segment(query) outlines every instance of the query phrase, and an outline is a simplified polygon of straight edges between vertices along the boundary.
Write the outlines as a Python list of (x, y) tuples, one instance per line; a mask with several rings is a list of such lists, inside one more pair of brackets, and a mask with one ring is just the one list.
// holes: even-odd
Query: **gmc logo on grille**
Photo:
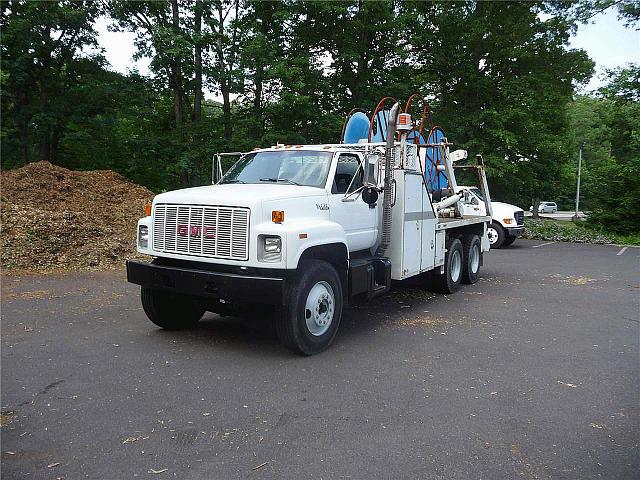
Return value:
[(205, 227), (199, 226), (190, 226), (183, 224), (178, 224), (177, 228), (177, 232), (178, 236), (188, 236), (196, 238), (199, 238), (203, 236), (207, 239), (211, 239), (215, 238), (215, 232), (214, 227), (206, 226)]

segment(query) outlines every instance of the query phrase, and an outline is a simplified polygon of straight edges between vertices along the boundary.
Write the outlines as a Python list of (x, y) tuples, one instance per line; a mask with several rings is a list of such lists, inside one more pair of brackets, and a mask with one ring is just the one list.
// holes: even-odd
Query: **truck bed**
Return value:
[(491, 216), (464, 216), (461, 218), (439, 218), (436, 227), (436, 231), (440, 230), (444, 230), (478, 223), (491, 222)]

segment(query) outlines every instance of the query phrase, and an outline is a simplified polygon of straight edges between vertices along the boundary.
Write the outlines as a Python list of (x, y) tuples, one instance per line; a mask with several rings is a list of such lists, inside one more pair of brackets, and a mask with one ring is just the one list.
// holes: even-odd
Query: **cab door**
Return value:
[(362, 156), (358, 153), (340, 153), (337, 160), (333, 178), (330, 183), (331, 189), (329, 194), (330, 216), (333, 221), (341, 225), (345, 231), (348, 247), (350, 252), (372, 248), (377, 241), (378, 235), (378, 213), (377, 204), (371, 207), (364, 202), (358, 189), (363, 186), (363, 175)]

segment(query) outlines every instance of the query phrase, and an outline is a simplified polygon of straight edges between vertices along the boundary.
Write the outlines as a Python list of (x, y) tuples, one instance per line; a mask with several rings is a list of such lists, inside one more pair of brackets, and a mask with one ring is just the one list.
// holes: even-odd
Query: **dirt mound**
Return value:
[(0, 203), (1, 213), (0, 258), (3, 269), (27, 270), (96, 269), (121, 265), (124, 258), (135, 256), (135, 232), (137, 221), (143, 215), (144, 205), (152, 199), (154, 194), (146, 188), (129, 182), (113, 171), (73, 171), (42, 161), (21, 168), (0, 173), (1, 187)]

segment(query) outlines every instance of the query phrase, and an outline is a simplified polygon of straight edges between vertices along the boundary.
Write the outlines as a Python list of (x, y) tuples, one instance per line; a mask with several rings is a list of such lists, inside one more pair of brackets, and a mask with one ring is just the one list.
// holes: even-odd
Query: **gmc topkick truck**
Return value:
[[(386, 142), (277, 146), (246, 152), (216, 184), (168, 192), (155, 196), (150, 214), (137, 222), (137, 251), (152, 257), (150, 263), (127, 260), (127, 281), (140, 285), (143, 310), (152, 322), (165, 329), (181, 329), (195, 325), (206, 311), (229, 314), (244, 306), (275, 306), (275, 326), (280, 341), (291, 350), (308, 356), (326, 349), (336, 336), (344, 306), (355, 297), (371, 298), (389, 291), (392, 280), (401, 280), (431, 271), (431, 284), (443, 293), (453, 293), (461, 283), (476, 283), (483, 256), (490, 248), (487, 231), (491, 221), (491, 204), (481, 155), (469, 163), (465, 150), (449, 151), (450, 144), (444, 137), (433, 143), (410, 140), (412, 119), (396, 102), (385, 120)], [(454, 170), (461, 168), (476, 170), (485, 205), (481, 215), (468, 215), (462, 204), (479, 200), (457, 186)], [(446, 179), (446, 186), (435, 191), (424, 172), (429, 168)], [(428, 156), (428, 150), (439, 154)], [(435, 165), (426, 164), (436, 158)]]

